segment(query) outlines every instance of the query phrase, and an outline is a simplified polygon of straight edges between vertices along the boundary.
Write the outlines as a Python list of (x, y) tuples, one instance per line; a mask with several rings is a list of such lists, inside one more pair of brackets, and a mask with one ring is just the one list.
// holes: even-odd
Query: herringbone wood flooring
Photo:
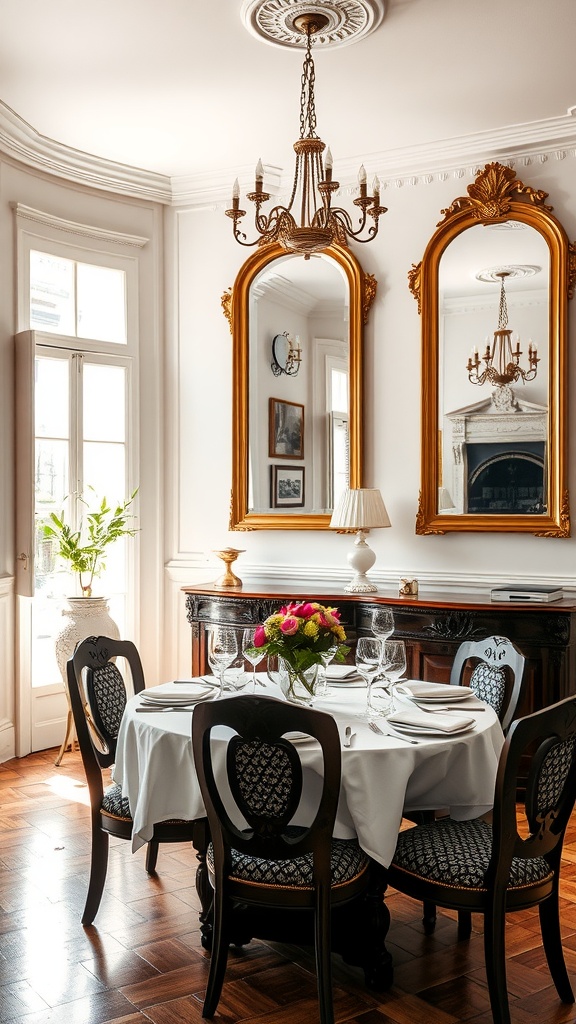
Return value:
[[(143, 850), (133, 856), (128, 842), (112, 843), (105, 894), (94, 926), (84, 929), (79, 922), (86, 894), (89, 859), (88, 798), (79, 754), (66, 754), (60, 768), (54, 768), (55, 750), (0, 764), (0, 1024), (175, 1024), (186, 1021), (199, 1024), (209, 961), (199, 942), (194, 854), (186, 845), (160, 847), (157, 878), (145, 873)], [(378, 995), (364, 990), (362, 973), (334, 958), (335, 1020), (379, 1024), (451, 1024), (462, 1021), (491, 1024), (483, 961), (481, 920), (475, 918), (471, 941), (457, 943), (454, 915), (440, 912), (435, 935), (427, 938), (421, 929), (421, 906), (391, 890), (386, 898), (393, 918), (388, 943), (396, 964), (393, 990)], [(216, 1020), (223, 1024), (240, 1021), (252, 1024), (314, 1024), (318, 1019), (315, 972), (311, 951), (257, 942), (230, 954), (228, 973)], [(536, 910), (510, 916), (507, 928), (508, 980), (513, 1024), (557, 1024), (576, 1021), (576, 1008), (560, 1003), (551, 982), (540, 945), (538, 915)], [(576, 820), (566, 838), (562, 887), (562, 919), (568, 968), (576, 984)]]

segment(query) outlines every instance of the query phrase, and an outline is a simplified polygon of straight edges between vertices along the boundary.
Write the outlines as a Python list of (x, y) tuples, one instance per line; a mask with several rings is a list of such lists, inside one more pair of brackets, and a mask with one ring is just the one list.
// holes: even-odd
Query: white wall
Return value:
[[(351, 540), (328, 532), (229, 532), (232, 439), (231, 400), (232, 339), (221, 305), (221, 294), (231, 286), (246, 254), (233, 240), (223, 201), (162, 207), (152, 200), (115, 196), (32, 171), (0, 156), (0, 584), (0, 753), (0, 759), (10, 752), (14, 720), (13, 645), (14, 530), (12, 339), (17, 327), (14, 303), (14, 244), (11, 202), (22, 203), (68, 219), (149, 237), (141, 256), (140, 319), (142, 358), (140, 385), (141, 435), (140, 502), (142, 554), (140, 642), (148, 678), (167, 678), (189, 668), (190, 632), (185, 616), (181, 586), (215, 579), (223, 570), (213, 551), (230, 545), (244, 550), (234, 568), (242, 578), (256, 573), (274, 578), (345, 581), (349, 576), (345, 558)], [(443, 210), (474, 180), (478, 164), (445, 170), (421, 170), (426, 157), (420, 152), (418, 169), (389, 181), (382, 200), (389, 207), (376, 240), (356, 252), (366, 272), (376, 275), (378, 290), (365, 333), (365, 485), (381, 487), (392, 523), (391, 529), (374, 531), (369, 541), (377, 556), (374, 579), (395, 589), (400, 576), (418, 577), (422, 593), (428, 589), (488, 587), (495, 581), (541, 579), (576, 587), (576, 538), (561, 540), (506, 534), (451, 534), (444, 536), (416, 536), (414, 530), (420, 484), (420, 325), (417, 307), (407, 285), (408, 270), (421, 258)], [(570, 239), (576, 239), (575, 147), (547, 157), (531, 142), (531, 158), (517, 161), (517, 175), (529, 185), (545, 190)], [(570, 395), (576, 397), (575, 360), (570, 361)], [(576, 304), (569, 305), (570, 331), (574, 333)], [(502, 146), (484, 158), (504, 159)], [(572, 458), (569, 484), (574, 494), (576, 482)], [(574, 451), (574, 416), (568, 433)]]
[[(416, 303), (408, 290), (407, 275), (412, 264), (420, 260), (443, 210), (473, 182), (477, 166), (462, 171), (433, 173), (391, 184), (383, 196), (389, 211), (382, 220), (378, 239), (355, 251), (365, 270), (378, 278), (378, 290), (365, 333), (365, 485), (381, 487), (393, 528), (372, 533), (370, 543), (378, 555), (373, 577), (394, 587), (403, 575), (419, 577), (421, 588), (489, 586), (494, 580), (543, 578), (576, 585), (576, 538), (559, 540), (507, 534), (450, 534), (443, 536), (416, 536), (414, 530), (420, 484), (420, 324)], [(172, 541), (174, 559), (188, 561), (190, 582), (213, 580), (220, 571), (210, 551), (228, 545), (246, 549), (234, 567), (240, 576), (258, 572), (279, 578), (348, 578), (344, 562), (350, 539), (327, 532), (228, 532), (228, 516), (231, 449), (230, 396), (230, 334), (220, 310), (220, 295), (231, 283), (246, 254), (233, 240), (222, 209), (191, 208), (175, 213), (179, 264), (179, 333), (170, 339), (180, 359), (179, 395), (184, 402), (179, 433), (180, 522)], [(572, 151), (566, 159), (532, 159), (517, 166), (517, 175), (526, 183), (549, 192), (554, 211), (572, 240), (576, 235), (576, 193), (573, 186), (575, 158)], [(201, 338), (201, 349), (192, 357), (190, 339)], [(573, 302), (569, 312), (571, 332), (575, 324), (576, 308)], [(576, 394), (572, 364), (570, 393)], [(573, 468), (570, 481), (572, 493), (576, 483)], [(476, 387), (475, 400), (484, 397)], [(570, 439), (575, 429), (571, 418)]]

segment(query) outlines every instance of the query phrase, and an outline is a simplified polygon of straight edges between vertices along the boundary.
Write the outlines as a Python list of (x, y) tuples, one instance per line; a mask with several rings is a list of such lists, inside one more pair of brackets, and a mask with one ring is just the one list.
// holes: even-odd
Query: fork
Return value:
[(391, 731), (388, 733), (384, 733), (382, 729), (373, 721), (369, 721), (369, 728), (375, 733), (383, 736), (388, 735), (392, 738), (398, 739), (413, 745), (417, 745), (418, 740), (403, 736), (398, 733)]

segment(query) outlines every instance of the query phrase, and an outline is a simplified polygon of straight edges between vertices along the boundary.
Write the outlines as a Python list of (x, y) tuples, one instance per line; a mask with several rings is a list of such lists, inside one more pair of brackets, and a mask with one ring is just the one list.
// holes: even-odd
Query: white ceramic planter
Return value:
[(120, 639), (120, 632), (117, 625), (109, 614), (109, 607), (107, 597), (74, 597), (67, 599), (68, 605), (62, 609), (63, 625), (55, 640), (56, 660), (66, 687), (66, 663), (73, 653), (78, 642), (90, 636), (106, 636), (116, 639)]

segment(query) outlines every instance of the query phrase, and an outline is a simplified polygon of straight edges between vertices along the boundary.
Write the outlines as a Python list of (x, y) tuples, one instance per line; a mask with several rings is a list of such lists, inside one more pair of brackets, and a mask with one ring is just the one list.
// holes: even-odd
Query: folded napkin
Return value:
[(358, 673), (354, 666), (342, 664), (328, 664), (326, 671), (327, 680), (340, 680), (344, 681), (349, 679), (358, 678)]
[(409, 681), (396, 686), (396, 692), (415, 699), (422, 698), (436, 698), (439, 700), (453, 699), (457, 697), (472, 697), (474, 694), (470, 687), (451, 685), (444, 685), (435, 683), (420, 681)]
[(416, 728), (420, 730), (429, 730), (433, 732), (444, 732), (449, 733), (458, 732), (474, 724), (475, 718), (451, 714), (418, 712), (407, 709), (398, 711), (388, 716), (387, 720), (391, 726), (397, 725)]

